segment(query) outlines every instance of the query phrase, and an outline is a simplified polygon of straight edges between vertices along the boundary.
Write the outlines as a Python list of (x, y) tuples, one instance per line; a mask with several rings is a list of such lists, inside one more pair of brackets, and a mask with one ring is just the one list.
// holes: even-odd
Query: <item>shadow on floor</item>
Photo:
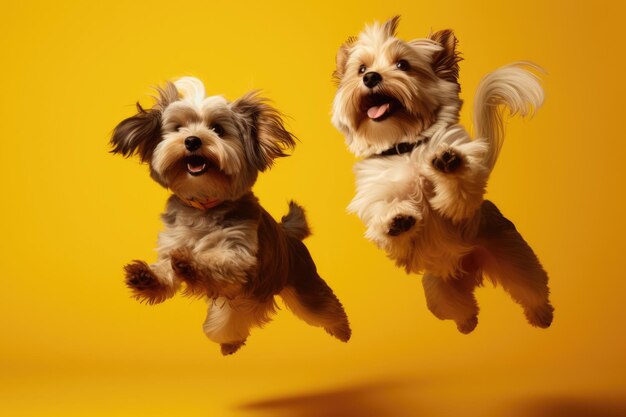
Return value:
[(411, 396), (406, 396), (406, 391), (414, 389), (418, 384), (415, 380), (395, 380), (393, 381), (381, 381), (330, 390), (245, 403), (237, 407), (240, 411), (247, 411), (252, 416), (293, 417), (381, 417), (403, 415), (419, 416), (416, 401), (411, 401)]
[(450, 385), (434, 378), (420, 380), (413, 378), (399, 378), (362, 383), (315, 392), (290, 395), (248, 402), (236, 406), (237, 411), (248, 417), (445, 417), (453, 416), (466, 417), (626, 417), (626, 397), (605, 395), (595, 396), (588, 394), (575, 395), (571, 392), (526, 398), (520, 397), (519, 391), (505, 391), (496, 396), (490, 395), (489, 387), (485, 386), (482, 392), (468, 395), (462, 392), (463, 385)]
[(516, 407), (515, 417), (529, 416), (536, 417), (626, 417), (626, 399), (606, 398), (556, 397), (546, 397), (548, 398), (534, 399), (523, 402)]

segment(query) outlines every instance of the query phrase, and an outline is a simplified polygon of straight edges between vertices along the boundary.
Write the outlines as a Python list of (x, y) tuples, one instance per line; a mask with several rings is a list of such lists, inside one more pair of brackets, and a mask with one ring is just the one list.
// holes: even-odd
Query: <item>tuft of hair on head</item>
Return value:
[[(340, 47), (336, 56), (336, 67), (332, 75), (334, 82), (338, 85), (345, 74), (345, 70), (352, 46), (358, 41), (358, 37), (350, 36)], [(370, 36), (374, 36), (372, 32), (377, 33), (382, 32), (385, 38), (396, 36), (397, 28), (400, 21), (400, 16), (396, 15), (382, 24), (376, 22), (372, 25), (367, 27), (364, 31)]]
[(125, 119), (116, 126), (109, 143), (112, 147), (111, 153), (123, 155), (125, 157), (129, 157), (135, 154), (139, 155), (142, 162), (146, 162), (150, 160), (156, 146), (160, 140), (161, 136), (161, 130), (162, 112), (170, 103), (178, 99), (178, 93), (175, 86), (170, 82), (166, 82), (165, 86), (156, 88), (158, 96), (155, 103), (151, 109), (145, 109), (137, 102), (136, 104), (137, 114), (131, 117)]
[(439, 78), (458, 84), (459, 72), (459, 63), (462, 59), (459, 52), (457, 52), (456, 48), (458, 41), (451, 29), (446, 29), (431, 33), (427, 38), (439, 44), (443, 49), (434, 53), (432, 57), (432, 67), (435, 73)]
[(178, 79), (174, 82), (175, 88), (179, 91), (181, 98), (199, 107), (202, 103), (206, 96), (205, 86), (201, 80), (195, 77), (187, 76)]
[(252, 161), (259, 171), (264, 171), (272, 166), (275, 158), (289, 156), (284, 151), (291, 150), (295, 147), (295, 136), (286, 129), (283, 122), (281, 113), (269, 104), (268, 100), (260, 96), (259, 91), (252, 91), (231, 104), (231, 109), (242, 117), (244, 128), (247, 134), (244, 138), (244, 145), (247, 159)]
[(400, 21), (400, 17), (401, 16), (397, 15), (382, 23), (376, 21), (372, 24), (366, 26), (364, 30), (359, 34), (359, 39), (365, 39), (382, 41), (396, 36), (397, 30)]
[(395, 37), (397, 32), (397, 28), (399, 24), (400, 20), (400, 16), (396, 15), (384, 23), (381, 28), (384, 34), (388, 37)]

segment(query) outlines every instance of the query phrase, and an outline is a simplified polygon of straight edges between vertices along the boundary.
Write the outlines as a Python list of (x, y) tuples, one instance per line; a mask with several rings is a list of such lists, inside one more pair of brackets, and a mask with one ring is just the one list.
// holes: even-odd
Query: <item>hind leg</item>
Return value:
[(428, 308), (436, 317), (442, 320), (454, 320), (459, 331), (464, 334), (468, 334), (474, 330), (478, 322), (478, 315), (479, 309), (474, 294), (474, 289), (479, 283), (476, 274), (465, 274), (458, 278), (450, 278), (446, 280), (426, 272), (423, 277), (422, 281), (425, 293)]
[(271, 320), (271, 314), (275, 313), (275, 305), (273, 297), (265, 301), (261, 301), (253, 299), (243, 298), (229, 299), (221, 297), (214, 300), (208, 311), (207, 317), (203, 325), (203, 329), (207, 337), (211, 340), (221, 345), (221, 351), (223, 355), (229, 355), (235, 353), (238, 349), (244, 345), (252, 327), (261, 327)]
[(523, 307), (526, 318), (531, 325), (543, 328), (549, 327), (553, 319), (553, 308), (549, 300), (548, 276), (539, 261), (536, 255), (516, 229), (512, 222), (505, 218), (491, 202), (486, 201), (483, 207), (483, 222), (481, 226), (481, 244), (486, 250), (485, 259), (483, 267), (487, 275), (492, 279), (500, 283), (513, 299)]
[(296, 280), (293, 284), (286, 287), (281, 291), (280, 295), (289, 309), (298, 317), (307, 323), (314, 326), (323, 327), (327, 332), (341, 341), (346, 342), (350, 339), (351, 331), (347, 316), (342, 305), (330, 288), (322, 278), (315, 274), (302, 279)]
[(504, 246), (489, 248), (490, 255), (485, 265), (485, 273), (502, 285), (512, 298), (523, 307), (526, 318), (531, 325), (542, 328), (548, 328), (552, 322), (554, 309), (549, 301), (548, 276), (534, 253), (519, 234), (515, 233), (497, 240)]

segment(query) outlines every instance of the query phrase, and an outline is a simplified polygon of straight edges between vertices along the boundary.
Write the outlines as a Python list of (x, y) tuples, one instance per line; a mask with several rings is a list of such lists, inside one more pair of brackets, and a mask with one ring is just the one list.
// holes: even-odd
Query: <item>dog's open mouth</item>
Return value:
[(371, 94), (363, 98), (362, 103), (362, 110), (366, 113), (368, 118), (376, 122), (382, 121), (391, 116), (400, 105), (397, 99), (383, 94)]
[(198, 176), (203, 174), (214, 165), (206, 158), (200, 155), (192, 155), (185, 158), (185, 161), (188, 173), (193, 176)]

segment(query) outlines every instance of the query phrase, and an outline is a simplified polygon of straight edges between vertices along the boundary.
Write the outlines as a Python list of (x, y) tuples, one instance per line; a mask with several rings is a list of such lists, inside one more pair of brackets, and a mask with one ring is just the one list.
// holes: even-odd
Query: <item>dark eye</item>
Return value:
[(408, 71), (410, 68), (409, 63), (405, 60), (400, 60), (396, 63), (396, 67), (401, 70), (404, 71)]
[(215, 124), (210, 127), (214, 132), (216, 134), (219, 136), (221, 136), (224, 134), (224, 130), (222, 126), (218, 124)]
[(179, 131), (182, 127), (182, 125), (180, 124), (176, 124), (173, 126), (173, 130), (175, 131)]
[(365, 65), (361, 65), (359, 68), (359, 74), (364, 74), (366, 71), (367, 67)]

